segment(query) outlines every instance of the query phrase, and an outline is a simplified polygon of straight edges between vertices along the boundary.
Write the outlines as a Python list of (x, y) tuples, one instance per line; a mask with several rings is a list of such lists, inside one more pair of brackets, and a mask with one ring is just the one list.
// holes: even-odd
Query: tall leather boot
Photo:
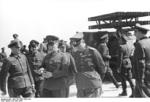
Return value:
[(123, 92), (118, 95), (120, 96), (127, 96), (127, 91), (125, 89)]
[(132, 91), (130, 96), (128, 97), (133, 98), (134, 96), (134, 92), (135, 88), (133, 87), (131, 87), (131, 91)]

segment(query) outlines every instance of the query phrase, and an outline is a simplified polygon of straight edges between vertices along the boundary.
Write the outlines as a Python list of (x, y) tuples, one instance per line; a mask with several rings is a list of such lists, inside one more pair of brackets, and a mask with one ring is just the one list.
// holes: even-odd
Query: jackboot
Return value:
[(127, 92), (125, 91), (123, 91), (123, 92), (118, 95), (120, 96), (127, 96)]

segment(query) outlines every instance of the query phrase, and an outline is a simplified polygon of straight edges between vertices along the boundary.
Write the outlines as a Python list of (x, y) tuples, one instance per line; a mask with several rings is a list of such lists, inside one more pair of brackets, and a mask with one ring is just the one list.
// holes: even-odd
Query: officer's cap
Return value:
[(57, 36), (52, 35), (48, 35), (47, 37), (46, 35), (46, 40), (48, 41), (48, 45), (54, 45), (55, 42), (60, 40), (59, 39)]
[(138, 22), (135, 26), (135, 29), (138, 29), (140, 31), (149, 31), (149, 29), (146, 29), (148, 28), (141, 26)]
[(30, 46), (33, 47), (35, 47), (39, 45), (39, 42), (35, 40), (31, 40), (30, 42)]
[(51, 41), (58, 41), (60, 39), (56, 36), (52, 35), (48, 35), (47, 37), (46, 35), (46, 40)]
[(100, 36), (100, 40), (102, 40), (108, 38), (108, 34), (104, 34)]
[(83, 32), (76, 32), (76, 33), (72, 38), (71, 36), (70, 40), (79, 40), (83, 39), (84, 35)]
[(10, 48), (15, 46), (16, 47), (21, 48), (21, 43), (20, 42), (16, 40), (12, 40), (8, 46)]

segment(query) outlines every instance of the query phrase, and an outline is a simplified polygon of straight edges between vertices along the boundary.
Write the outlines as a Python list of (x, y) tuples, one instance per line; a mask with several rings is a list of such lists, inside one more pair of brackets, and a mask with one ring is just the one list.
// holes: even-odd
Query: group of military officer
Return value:
[[(77, 97), (100, 97), (102, 93), (102, 86), (103, 80), (106, 74), (107, 73), (115, 84), (116, 88), (120, 87), (117, 82), (109, 65), (109, 61), (111, 58), (107, 46), (108, 38), (108, 34), (101, 37), (102, 42), (99, 45), (98, 50), (92, 47), (88, 46), (85, 42), (83, 33), (79, 32), (77, 34), (70, 38), (70, 42), (71, 48), (67, 48), (65, 41), (60, 41), (58, 37), (51, 35), (47, 36), (42, 45), (46, 46), (46, 51), (38, 50), (39, 42), (35, 40), (30, 41), (29, 47), (29, 51), (21, 51), (22, 46), (22, 42), (16, 37), (19, 35), (14, 35), (14, 40), (12, 40), (8, 46), (11, 50), (10, 56), (3, 61), (2, 69), (0, 73), (0, 88), (3, 95), (9, 94), (10, 97), (69, 97), (69, 87), (71, 82), (72, 84), (74, 79), (77, 87)], [(120, 75), (122, 86), (123, 91), (119, 96), (123, 96), (127, 95), (126, 86), (126, 80), (128, 80), (130, 84), (132, 91), (131, 97), (150, 97), (150, 39), (146, 35), (149, 30), (137, 24), (135, 27), (135, 35), (137, 39), (135, 46), (135, 50), (133, 51), (131, 50), (129, 45), (125, 37), (123, 37), (124, 41), (119, 47), (119, 60), (117, 70)], [(135, 75), (135, 84), (133, 83), (132, 78), (132, 74), (131, 70), (132, 68)], [(133, 63), (131, 63), (130, 57), (133, 56)]]

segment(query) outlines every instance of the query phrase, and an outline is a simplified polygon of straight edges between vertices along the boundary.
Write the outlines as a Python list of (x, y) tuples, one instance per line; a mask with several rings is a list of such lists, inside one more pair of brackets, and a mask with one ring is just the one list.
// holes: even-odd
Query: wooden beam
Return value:
[(141, 25), (145, 25), (150, 24), (150, 21), (137, 21), (127, 22), (123, 21), (125, 22), (117, 22), (105, 24), (97, 25), (93, 25), (89, 26), (89, 29), (96, 29), (109, 28), (123, 27), (126, 27), (131, 26), (129, 27), (135, 26), (136, 23), (140, 23)]

